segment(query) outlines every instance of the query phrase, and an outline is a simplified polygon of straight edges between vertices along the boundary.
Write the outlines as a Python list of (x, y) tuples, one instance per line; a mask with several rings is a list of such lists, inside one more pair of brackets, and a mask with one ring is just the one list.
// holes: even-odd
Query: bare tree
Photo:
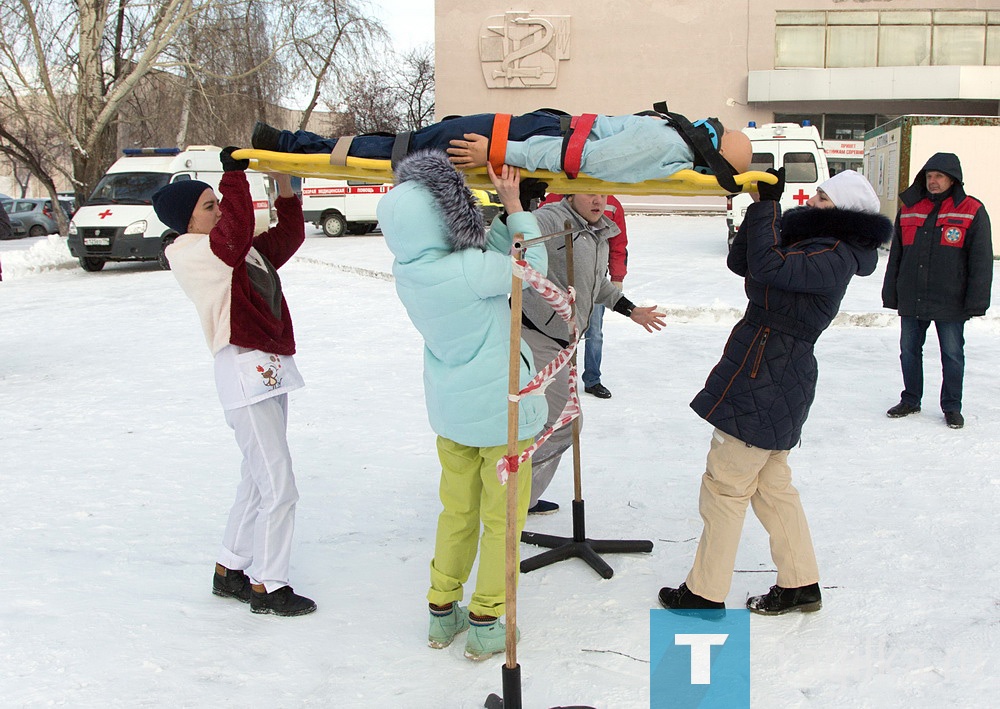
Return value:
[(345, 132), (362, 133), (383, 131), (394, 132), (418, 129), (432, 122), (434, 113), (434, 68), (432, 47), (426, 46), (401, 55), (390, 54), (387, 60), (369, 62), (367, 66), (355, 68), (352, 73), (346, 72), (341, 78), (337, 101), (331, 104), (331, 109), (344, 113)]
[(368, 6), (361, 0), (312, 0), (311, 2), (293, 3), (287, 6), (288, 16), (282, 23), (292, 41), (289, 47), (289, 64), (308, 87), (308, 103), (302, 114), (298, 128), (305, 129), (324, 92), (333, 89), (344, 72), (377, 51), (378, 47), (388, 42), (388, 35), (380, 23), (365, 14)]
[[(54, 183), (55, 166), (65, 162), (65, 150), (70, 152), (73, 184), (79, 198), (88, 193), (112, 159), (117, 148), (116, 119), (122, 105), (145, 75), (159, 67), (159, 59), (187, 18), (197, 11), (192, 0), (118, 0), (117, 4), (93, 0), (0, 0), (0, 72), (3, 90), (0, 94), (0, 151), (25, 164), (56, 199)], [(63, 139), (52, 145), (33, 145), (27, 136), (42, 123), (52, 126)]]
[(404, 54), (398, 81), (399, 100), (403, 111), (403, 128), (407, 130), (416, 130), (433, 122), (435, 106), (435, 80), (434, 53), (432, 45), (425, 45)]

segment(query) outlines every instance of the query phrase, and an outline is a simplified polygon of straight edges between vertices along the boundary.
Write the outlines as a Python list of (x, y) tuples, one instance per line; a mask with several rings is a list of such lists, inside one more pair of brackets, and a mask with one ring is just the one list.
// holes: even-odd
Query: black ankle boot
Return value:
[[(242, 570), (232, 570), (217, 564), (217, 569), (213, 576), (213, 594), (222, 597), (233, 598), (247, 604), (250, 600), (251, 585), (250, 580)], [(225, 569), (225, 575), (218, 574), (218, 568)]]
[(254, 126), (251, 137), (251, 144), (252, 148), (259, 150), (278, 151), (278, 144), (280, 131), (261, 121), (257, 121)]
[(686, 611), (701, 612), (706, 618), (717, 619), (725, 616), (725, 604), (721, 602), (715, 602), (695, 594), (683, 582), (678, 588), (664, 587), (659, 591), (658, 598), (661, 605), (668, 610), (682, 613)]
[(808, 612), (818, 611), (822, 606), (820, 587), (817, 582), (806, 586), (794, 588), (784, 588), (777, 585), (771, 587), (767, 594), (748, 598), (746, 605), (749, 610), (756, 613), (766, 615), (778, 615), (793, 611)]
[(316, 603), (308, 598), (295, 594), (290, 586), (283, 586), (270, 593), (257, 591), (251, 588), (251, 595), (250, 599), (251, 611), (258, 614), (272, 614), (280, 616), (295, 616), (308, 614), (316, 610)]

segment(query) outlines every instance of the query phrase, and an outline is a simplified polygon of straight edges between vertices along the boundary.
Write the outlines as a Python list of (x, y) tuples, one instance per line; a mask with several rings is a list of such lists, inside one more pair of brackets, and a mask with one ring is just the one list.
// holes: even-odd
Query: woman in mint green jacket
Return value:
[[(471, 627), (464, 654), (478, 661), (504, 649), (504, 585), (505, 489), (497, 482), (496, 463), (506, 452), (512, 262), (509, 254), (514, 232), (529, 239), (540, 235), (534, 216), (520, 207), (518, 169), (505, 167), (500, 175), (490, 175), (507, 212), (486, 231), (478, 204), (443, 151), (424, 151), (409, 155), (396, 167), (396, 185), (379, 203), (377, 215), (386, 242), (395, 257), (393, 267), (397, 292), (412, 322), (424, 339), (424, 390), (430, 425), (438, 435), (437, 446), (441, 466), (440, 495), (444, 510), (439, 517), (434, 557), (431, 566), (429, 646), (439, 648), (448, 646), (456, 635)], [(546, 421), (546, 404), (543, 396), (529, 396), (520, 402), (518, 436), (520, 450), (529, 446)], [(529, 499), (531, 475), (529, 462), (519, 470), (517, 536), (523, 527)], [(479, 566), (475, 589), (466, 610), (459, 605), (479, 547)], [(548, 259), (543, 245), (528, 249), (525, 260), (535, 269), (545, 274)], [(522, 341), (520, 351), (522, 388), (534, 375), (531, 351)]]

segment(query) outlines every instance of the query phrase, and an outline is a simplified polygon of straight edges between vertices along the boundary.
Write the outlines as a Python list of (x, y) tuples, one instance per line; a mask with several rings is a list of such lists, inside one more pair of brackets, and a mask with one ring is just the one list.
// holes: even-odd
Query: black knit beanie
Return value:
[(210, 185), (204, 182), (196, 180), (181, 180), (167, 185), (160, 189), (152, 195), (152, 202), (154, 210), (159, 220), (179, 234), (187, 233), (190, 220), (199, 199), (206, 189), (213, 189)]

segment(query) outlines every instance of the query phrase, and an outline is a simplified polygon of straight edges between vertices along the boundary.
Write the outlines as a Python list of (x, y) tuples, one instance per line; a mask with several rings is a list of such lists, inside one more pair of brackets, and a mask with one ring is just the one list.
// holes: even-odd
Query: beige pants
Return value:
[(686, 580), (688, 589), (711, 601), (724, 602), (730, 587), (748, 501), (769, 535), (771, 555), (777, 569), (777, 585), (787, 588), (794, 588), (819, 582), (818, 569), (810, 534), (798, 492), (791, 483), (791, 470), (787, 463), (788, 451), (771, 451), (751, 446), (717, 429), (713, 433), (706, 471), (702, 479), (699, 506), (704, 526), (693, 566)]

